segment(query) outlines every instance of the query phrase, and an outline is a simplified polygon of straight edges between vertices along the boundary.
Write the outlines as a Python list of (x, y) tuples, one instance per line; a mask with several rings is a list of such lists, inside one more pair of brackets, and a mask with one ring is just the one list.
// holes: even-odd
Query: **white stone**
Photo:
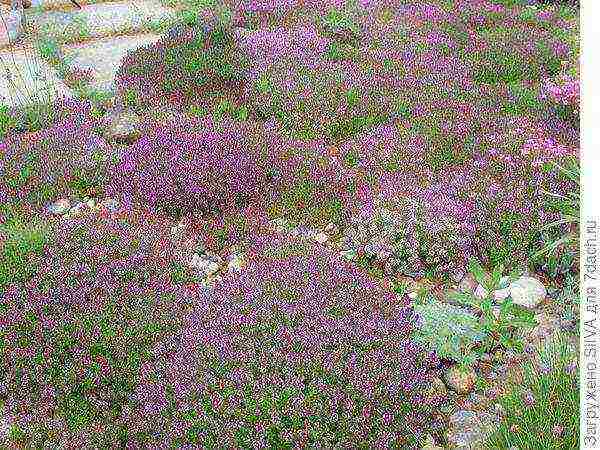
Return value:
[(103, 2), (86, 5), (81, 9), (74, 9), (58, 11), (52, 11), (32, 12), (30, 15), (34, 30), (43, 37), (53, 38), (62, 43), (80, 42), (92, 38), (96, 38), (122, 34), (133, 34), (137, 32), (147, 32), (151, 23), (163, 20), (170, 20), (174, 15), (174, 9), (164, 7), (158, 0), (142, 0), (134, 4), (130, 2)]
[(514, 303), (527, 308), (534, 308), (542, 302), (546, 296), (546, 289), (540, 281), (532, 277), (521, 277), (510, 284), (509, 288), (512, 299)]
[(193, 254), (189, 264), (191, 267), (196, 269), (204, 276), (209, 277), (218, 272), (220, 267), (218, 263), (208, 260), (203, 258), (197, 254)]
[(335, 224), (331, 223), (329, 223), (324, 230), (324, 232), (330, 235), (334, 235), (340, 232), (338, 228)]
[(453, 366), (444, 373), (444, 379), (449, 389), (451, 389), (459, 394), (464, 395), (473, 391), (477, 378), (476, 373), (471, 369), (465, 369), (457, 366)]
[(22, 106), (41, 103), (50, 103), (60, 98), (69, 98), (74, 95), (60, 78), (56, 71), (31, 48), (7, 48), (0, 51), (0, 103), (9, 106)]
[(141, 136), (139, 129), (139, 124), (141, 120), (140, 116), (131, 111), (121, 111), (123, 112), (110, 113), (105, 119), (106, 127), (104, 136), (107, 140), (119, 143), (132, 144)]
[(474, 295), (479, 299), (483, 299), (488, 296), (488, 291), (480, 284), (478, 284), (475, 290)]
[(0, 22), (0, 47), (6, 47), (16, 42), (23, 34), (23, 10), (2, 10), (2, 19)]
[(60, 199), (55, 202), (48, 207), (48, 209), (52, 214), (59, 215), (65, 214), (71, 207), (70, 201), (67, 199)]
[(80, 216), (86, 204), (79, 202), (73, 206), (68, 212), (65, 216), (66, 217), (71, 218)]
[(100, 206), (112, 212), (115, 212), (119, 207), (119, 205), (117, 201), (113, 199), (109, 198), (103, 200), (100, 204)]
[(246, 264), (246, 262), (243, 256), (244, 255), (240, 255), (234, 254), (229, 258), (228, 265), (228, 271), (241, 271), (242, 269)]
[(171, 227), (171, 235), (176, 238), (180, 238), (182, 237), (186, 227), (186, 224), (183, 222), (179, 222), (179, 223)]
[(10, 432), (11, 426), (10, 420), (5, 416), (3, 414), (1, 415), (0, 416), (0, 438), (4, 439), (7, 438)]
[(318, 243), (323, 244), (328, 241), (328, 237), (325, 233), (321, 232), (319, 232), (314, 238)]
[(64, 46), (62, 50), (70, 69), (89, 72), (91, 76), (90, 88), (112, 93), (115, 89), (115, 77), (124, 57), (129, 51), (152, 44), (159, 40), (161, 36), (154, 34), (142, 34), (133, 36), (121, 36), (105, 38), (97, 41)]

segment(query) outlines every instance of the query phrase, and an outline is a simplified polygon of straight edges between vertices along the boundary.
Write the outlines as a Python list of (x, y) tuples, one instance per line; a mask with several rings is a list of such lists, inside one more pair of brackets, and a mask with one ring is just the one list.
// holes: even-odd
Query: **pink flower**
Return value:
[(553, 426), (552, 430), (552, 434), (553, 434), (555, 438), (557, 438), (561, 437), (564, 431), (564, 427), (561, 426), (557, 424)]

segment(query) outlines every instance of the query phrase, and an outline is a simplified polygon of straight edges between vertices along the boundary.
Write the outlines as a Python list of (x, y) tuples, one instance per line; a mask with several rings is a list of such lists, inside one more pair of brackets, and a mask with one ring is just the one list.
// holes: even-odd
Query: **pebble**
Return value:
[(171, 235), (176, 238), (180, 238), (182, 237), (186, 227), (186, 224), (183, 222), (179, 222), (179, 223), (171, 227)]
[(70, 218), (79, 217), (84, 209), (85, 209), (85, 203), (79, 202), (73, 206), (64, 216)]
[(473, 391), (477, 378), (475, 372), (470, 368), (461, 368), (457, 366), (453, 366), (445, 372), (444, 379), (448, 388), (461, 395), (468, 394)]
[(69, 200), (67, 199), (61, 199), (48, 206), (48, 211), (53, 214), (58, 215), (62, 215), (66, 213), (71, 209), (71, 205)]
[(460, 449), (486, 448), (483, 445), (489, 435), (493, 430), (495, 419), (491, 414), (485, 413), (476, 413), (472, 411), (460, 410), (453, 414), (449, 420), (450, 424), (447, 434), (447, 438), (451, 448)]
[(243, 255), (234, 254), (229, 257), (228, 266), (228, 271), (241, 271), (242, 269), (246, 264), (246, 263), (245, 259)]
[(331, 223), (329, 223), (323, 231), (329, 235), (335, 235), (339, 233), (339, 229), (335, 224)]
[(115, 111), (105, 116), (106, 127), (104, 137), (108, 140), (124, 144), (131, 144), (140, 138), (141, 134), (139, 127), (141, 120), (139, 115), (131, 111)]
[(328, 241), (329, 238), (328, 237), (324, 232), (319, 232), (314, 238), (318, 243), (323, 244)]
[(189, 263), (190, 267), (197, 269), (201, 273), (203, 277), (210, 277), (218, 271), (220, 267), (218, 263), (209, 260), (202, 257), (195, 253), (194, 252)]
[(100, 204), (100, 206), (111, 212), (115, 212), (117, 211), (119, 207), (119, 203), (114, 199), (110, 198), (105, 198)]
[(512, 299), (515, 304), (528, 308), (534, 308), (542, 302), (546, 296), (546, 289), (540, 281), (532, 277), (523, 276), (510, 284), (509, 288)]

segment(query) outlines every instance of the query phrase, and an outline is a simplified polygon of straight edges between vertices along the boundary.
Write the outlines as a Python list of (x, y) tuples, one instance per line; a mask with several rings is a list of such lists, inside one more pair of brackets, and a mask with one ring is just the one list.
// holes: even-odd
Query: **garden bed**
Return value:
[(3, 111), (0, 175), (2, 258), (0, 276), (0, 404), (6, 429), (0, 437), (9, 446), (68, 448), (474, 448), (534, 448), (541, 439), (557, 448), (574, 448), (578, 435), (578, 250), (579, 167), (578, 11), (570, 6), (524, 5), (520, 1), (446, 0), (424, 2), (407, 0), (362, 2), (196, 2), (185, 7), (178, 23), (155, 42), (127, 53), (116, 75), (117, 96), (109, 102), (75, 100), (48, 108), (58, 113), (34, 120)]

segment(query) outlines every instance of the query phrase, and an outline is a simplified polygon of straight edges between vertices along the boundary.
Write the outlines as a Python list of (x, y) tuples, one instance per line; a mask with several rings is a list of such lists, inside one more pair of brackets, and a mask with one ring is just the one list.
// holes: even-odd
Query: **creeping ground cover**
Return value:
[(500, 449), (576, 448), (578, 440), (579, 366), (579, 9), (574, 3), (509, 0), (410, 0), (282, 1), (184, 0), (169, 3), (178, 13), (152, 42), (128, 51), (117, 66), (111, 98), (84, 95), (45, 106), (43, 117), (30, 117), (8, 107), (0, 109), (0, 448), (394, 449)]

